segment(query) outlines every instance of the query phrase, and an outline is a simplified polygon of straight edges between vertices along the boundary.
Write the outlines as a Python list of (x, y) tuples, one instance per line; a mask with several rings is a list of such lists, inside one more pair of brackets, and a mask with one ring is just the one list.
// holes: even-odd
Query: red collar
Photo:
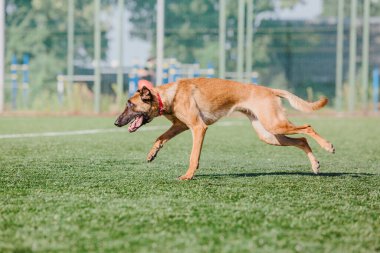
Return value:
[(162, 115), (164, 112), (164, 108), (163, 108), (164, 106), (161, 98), (158, 92), (157, 91), (158, 107), (159, 105), (158, 109), (159, 115)]

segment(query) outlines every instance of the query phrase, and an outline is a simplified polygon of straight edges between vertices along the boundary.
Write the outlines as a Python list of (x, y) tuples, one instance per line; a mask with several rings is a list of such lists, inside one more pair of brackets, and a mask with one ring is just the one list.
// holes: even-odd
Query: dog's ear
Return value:
[(150, 102), (152, 99), (152, 94), (150, 90), (151, 89), (149, 89), (145, 86), (144, 85), (140, 91), (139, 89), (139, 91), (142, 101), (146, 102)]

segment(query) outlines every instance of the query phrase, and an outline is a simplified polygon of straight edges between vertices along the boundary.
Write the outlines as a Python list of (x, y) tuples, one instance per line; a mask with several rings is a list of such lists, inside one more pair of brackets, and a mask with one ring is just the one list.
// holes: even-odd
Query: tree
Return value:
[[(322, 15), (326, 17), (336, 17), (338, 12), (338, 7), (337, 0), (325, 0), (323, 6), (323, 11)], [(370, 10), (370, 15), (373, 16), (379, 16), (380, 14), (380, 8), (379, 1), (377, 0), (370, 0), (371, 5)], [(351, 1), (344, 1), (344, 13), (346, 17), (349, 17), (351, 8)], [(357, 13), (359, 18), (362, 16), (363, 12), (363, 7), (364, 1), (357, 1)]]
[[(21, 60), (22, 54), (26, 53), (30, 55), (31, 87), (34, 95), (38, 94), (42, 89), (47, 89), (52, 92), (55, 91), (56, 75), (66, 72), (67, 38), (67, 1), (29, 0), (6, 0), (6, 58), (8, 63), (14, 53)], [(75, 56), (77, 62), (90, 63), (93, 55), (93, 32), (94, 28), (93, 5), (93, 0), (83, 0), (79, 1), (75, 1)], [(105, 35), (105, 27), (103, 23), (102, 46), (107, 48), (107, 41)], [(105, 50), (103, 50), (103, 58), (105, 55)]]
[[(200, 62), (204, 67), (209, 62), (216, 63), (218, 56), (218, 30), (219, 0), (199, 0), (185, 1), (165, 0), (165, 57), (174, 57), (183, 62), (187, 63)], [(126, 5), (132, 15), (130, 20), (133, 24), (131, 35), (143, 39), (152, 41), (152, 54), (155, 55), (155, 38), (156, 0), (147, 0), (143, 1), (129, 0)], [(227, 70), (234, 71), (236, 65), (237, 15), (237, 9), (238, 1), (227, 1), (227, 36), (226, 40), (227, 48), (226, 56), (227, 60)], [(256, 64), (261, 64), (268, 59), (267, 55), (261, 53), (266, 51), (264, 47), (269, 43), (268, 38), (259, 38), (260, 52), (255, 52), (254, 58)], [(274, 9), (273, 1), (255, 1), (255, 15), (264, 11), (270, 11)], [(298, 0), (281, 1), (281, 6), (285, 7), (289, 7), (300, 1)]]

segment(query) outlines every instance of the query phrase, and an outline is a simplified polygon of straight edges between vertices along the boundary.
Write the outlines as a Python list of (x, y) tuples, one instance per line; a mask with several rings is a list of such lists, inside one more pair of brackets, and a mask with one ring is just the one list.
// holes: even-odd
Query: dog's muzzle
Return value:
[(121, 126), (118, 120), (117, 119), (114, 123), (115, 126), (120, 127), (121, 127)]

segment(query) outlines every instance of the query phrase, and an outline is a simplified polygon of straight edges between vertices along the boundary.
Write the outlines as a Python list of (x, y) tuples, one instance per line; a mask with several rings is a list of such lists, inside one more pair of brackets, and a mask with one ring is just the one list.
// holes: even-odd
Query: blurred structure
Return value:
[(4, 110), (4, 100), (5, 80), (4, 72), (5, 68), (5, 55), (4, 57), (5, 49), (5, 44), (4, 46), (5, 40), (5, 0), (0, 0), (0, 112), (1, 114)]
[[(0, 0), (0, 111), (30, 110), (34, 111), (101, 112), (116, 111), (126, 100), (126, 96), (136, 91), (139, 79), (152, 81), (158, 85), (184, 78), (202, 76), (223, 78), (287, 89), (304, 98), (313, 99), (323, 94), (331, 99), (330, 108), (340, 111), (372, 111), (379, 107), (374, 98), (378, 97), (374, 83), (376, 68), (380, 63), (380, 58), (376, 58), (380, 50), (380, 6), (371, 0), (275, 0), (271, 1), (257, 0), (196, 0), (186, 1), (164, 0), (79, 0), (57, 1), (33, 0)], [(23, 58), (29, 63), (20, 65)]]

